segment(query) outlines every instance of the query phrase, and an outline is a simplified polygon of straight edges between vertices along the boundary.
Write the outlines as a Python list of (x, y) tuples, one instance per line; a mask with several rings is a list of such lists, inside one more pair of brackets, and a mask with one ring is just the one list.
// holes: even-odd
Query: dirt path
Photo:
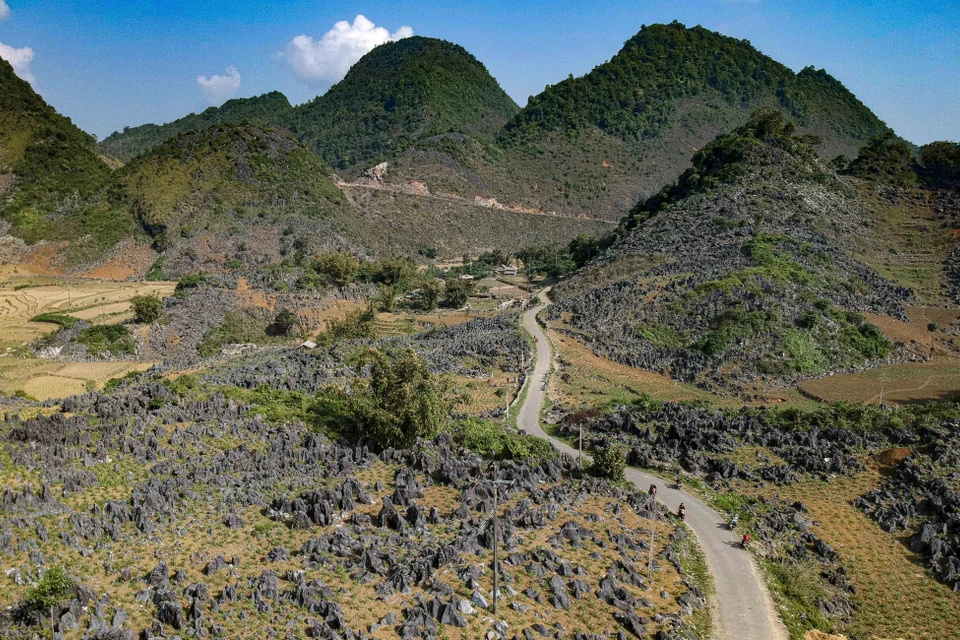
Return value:
[[(739, 548), (739, 536), (727, 530), (724, 521), (700, 500), (685, 492), (668, 487), (662, 480), (633, 469), (628, 469), (627, 478), (644, 492), (651, 483), (659, 485), (658, 498), (673, 511), (682, 501), (687, 508), (686, 522), (695, 534), (706, 557), (708, 567), (716, 586), (714, 640), (786, 640), (787, 634), (757, 566), (750, 555)], [(542, 430), (539, 419), (546, 388), (545, 381), (551, 367), (551, 352), (548, 339), (536, 319), (537, 314), (549, 304), (543, 291), (539, 294), (540, 305), (524, 313), (522, 317), (523, 328), (537, 339), (535, 367), (528, 379), (527, 395), (518, 417), (518, 426), (527, 433), (549, 440), (558, 451), (576, 457), (577, 453), (572, 447), (550, 437)]]
[(381, 191), (435, 200), (440, 200), (482, 208), (521, 214), (601, 223), (613, 226), (619, 222), (584, 216), (573, 216), (563, 215), (554, 211), (550, 212), (500, 204), (494, 205), (488, 200), (479, 201), (453, 195), (426, 193), (422, 193), (412, 189), (386, 184), (367, 184), (349, 183), (341, 181), (336, 184), (340, 189), (361, 189)]

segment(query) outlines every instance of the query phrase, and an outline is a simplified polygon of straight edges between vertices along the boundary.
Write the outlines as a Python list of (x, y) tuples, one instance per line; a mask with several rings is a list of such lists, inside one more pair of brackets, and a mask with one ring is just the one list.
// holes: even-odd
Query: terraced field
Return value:
[(131, 371), (148, 369), (152, 364), (128, 361), (77, 363), (31, 358), (10, 351), (57, 329), (56, 324), (30, 321), (36, 316), (45, 313), (58, 313), (96, 324), (116, 323), (130, 318), (129, 301), (133, 296), (154, 294), (165, 298), (173, 293), (174, 283), (159, 282), (131, 283), (58, 278), (15, 278), (4, 283), (0, 289), (0, 348), (6, 347), (7, 352), (0, 355), (0, 392), (7, 394), (21, 392), (40, 400), (64, 397), (99, 388), (109, 379), (122, 376)]
[(154, 294), (164, 297), (172, 294), (175, 283), (157, 282), (136, 283), (108, 282), (78, 279), (46, 278), (20, 278), (8, 280), (0, 290), (0, 347), (12, 347), (27, 343), (57, 328), (52, 324), (29, 321), (37, 315), (51, 312), (64, 313), (89, 322), (100, 323), (125, 319), (129, 306), (128, 302), (133, 296)]

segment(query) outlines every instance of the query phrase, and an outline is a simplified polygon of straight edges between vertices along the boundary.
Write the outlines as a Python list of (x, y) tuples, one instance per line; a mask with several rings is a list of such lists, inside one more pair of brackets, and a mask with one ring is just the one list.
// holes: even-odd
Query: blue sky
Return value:
[[(571, 73), (579, 76), (612, 56), (644, 24), (678, 20), (690, 26), (698, 24), (734, 37), (750, 40), (758, 49), (796, 70), (811, 64), (832, 73), (899, 133), (917, 144), (937, 139), (960, 139), (960, 1), (872, 0), (863, 1), (788, 0), (579, 1), (441, 2), (432, 0), (377, 2), (283, 0), (257, 3), (220, 0), (0, 0), (0, 56), (18, 58), (20, 75), (32, 75), (34, 86), (48, 101), (86, 130), (102, 137), (125, 125), (169, 121), (232, 95), (244, 97), (279, 89), (297, 104), (325, 91), (345, 60), (373, 39), (397, 36), (403, 26), (420, 35), (439, 37), (461, 44), (481, 60), (518, 104)], [(324, 44), (323, 35), (344, 19), (351, 23), (343, 33)], [(354, 18), (361, 14), (383, 30), (355, 28)]]

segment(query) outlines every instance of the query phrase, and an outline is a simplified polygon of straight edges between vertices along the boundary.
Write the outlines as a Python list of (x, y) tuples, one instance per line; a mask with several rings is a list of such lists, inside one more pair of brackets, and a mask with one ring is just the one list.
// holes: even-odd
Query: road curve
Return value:
[[(708, 568), (716, 587), (713, 639), (718, 640), (784, 640), (788, 637), (761, 575), (751, 555), (739, 548), (740, 536), (727, 530), (723, 519), (694, 496), (667, 485), (664, 481), (634, 469), (627, 469), (627, 478), (641, 490), (646, 491), (650, 484), (658, 484), (658, 498), (673, 511), (683, 502), (686, 506), (686, 523), (695, 534), (705, 555)], [(545, 394), (544, 382), (551, 368), (551, 354), (549, 341), (536, 319), (537, 314), (549, 304), (543, 291), (538, 295), (540, 304), (524, 313), (522, 317), (522, 324), (526, 331), (536, 338), (536, 356), (534, 368), (527, 381), (527, 395), (518, 415), (518, 427), (527, 433), (546, 439), (560, 452), (576, 457), (578, 451), (547, 435), (540, 426), (540, 411)]]

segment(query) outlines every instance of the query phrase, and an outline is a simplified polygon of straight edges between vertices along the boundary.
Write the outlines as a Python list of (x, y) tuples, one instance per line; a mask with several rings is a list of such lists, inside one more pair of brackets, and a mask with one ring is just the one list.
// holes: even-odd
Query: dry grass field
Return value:
[(0, 285), (0, 347), (20, 346), (56, 329), (56, 324), (29, 322), (36, 315), (53, 312), (67, 314), (89, 322), (98, 323), (127, 319), (129, 310), (128, 302), (133, 296), (154, 294), (164, 297), (173, 294), (175, 283), (157, 282), (131, 283), (48, 277), (24, 278), (13, 277)]
[(0, 356), (0, 392), (10, 395), (20, 391), (39, 400), (67, 397), (93, 389), (99, 390), (110, 378), (118, 378), (132, 371), (142, 371), (148, 369), (153, 364), (126, 361), (114, 362), (67, 363), (48, 360), (10, 356)]
[[(945, 640), (956, 638), (960, 623), (960, 598), (947, 587), (937, 582), (925, 567), (921, 559), (905, 545), (912, 532), (905, 532), (898, 538), (881, 530), (877, 524), (852, 505), (852, 499), (878, 486), (891, 468), (874, 463), (869, 470), (854, 477), (836, 477), (829, 482), (806, 481), (787, 486), (762, 489), (768, 495), (776, 493), (786, 501), (801, 500), (809, 509), (811, 519), (819, 523), (814, 532), (836, 549), (857, 591), (856, 600), (860, 607), (853, 630), (857, 637), (874, 639)], [(743, 493), (758, 494), (756, 488), (738, 487)]]
[(557, 357), (567, 364), (561, 364), (557, 375), (551, 378), (551, 398), (572, 408), (589, 405), (628, 403), (644, 394), (663, 400), (678, 401), (704, 401), (719, 405), (729, 404), (729, 400), (695, 387), (677, 382), (663, 375), (617, 363), (596, 355), (584, 344), (570, 337), (551, 330), (549, 336)]
[(960, 358), (943, 356), (937, 356), (928, 362), (910, 363), (889, 366), (858, 373), (837, 375), (800, 383), (800, 388), (803, 392), (824, 402), (846, 401), (867, 404), (879, 402), (882, 391), (884, 404), (905, 404), (935, 400), (956, 401), (960, 396)]
[(133, 296), (154, 294), (163, 297), (173, 294), (174, 283), (159, 282), (131, 283), (89, 280), (77, 278), (12, 276), (0, 284), (0, 346), (9, 350), (0, 356), (0, 392), (10, 394), (20, 391), (40, 400), (63, 397), (102, 387), (109, 378), (119, 377), (131, 371), (148, 369), (151, 363), (124, 362), (96, 363), (72, 363), (26, 357), (9, 351), (58, 328), (56, 324), (30, 321), (34, 316), (45, 313), (59, 313), (97, 324), (122, 322), (130, 317), (129, 301)]

